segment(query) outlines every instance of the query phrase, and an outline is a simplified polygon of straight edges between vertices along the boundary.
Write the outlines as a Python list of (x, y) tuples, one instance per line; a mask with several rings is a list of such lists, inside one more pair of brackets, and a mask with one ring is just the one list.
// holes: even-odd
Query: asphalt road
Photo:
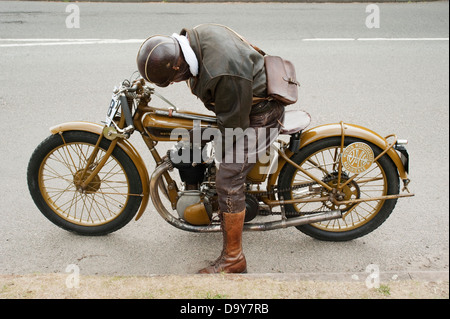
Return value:
[[(307, 110), (313, 117), (312, 126), (344, 120), (370, 128), (384, 136), (392, 133), (409, 140), (411, 189), (417, 196), (400, 200), (390, 218), (376, 231), (362, 238), (344, 243), (319, 242), (292, 228), (261, 233), (244, 233), (244, 246), (250, 273), (343, 274), (364, 274), (369, 265), (377, 265), (382, 273), (390, 274), (448, 272), (449, 248), (449, 168), (448, 164), (449, 136), (449, 31), (448, 2), (380, 4), (380, 28), (368, 28), (365, 22), (368, 15), (365, 4), (166, 4), (77, 3), (80, 13), (79, 28), (67, 28), (66, 19), (73, 11), (66, 12), (67, 3), (0, 1), (0, 109), (2, 113), (0, 148), (0, 274), (64, 273), (68, 265), (76, 264), (82, 274), (123, 275), (192, 274), (218, 256), (221, 248), (221, 235), (183, 232), (164, 222), (150, 204), (141, 219), (108, 236), (98, 238), (80, 237), (59, 229), (42, 216), (31, 200), (26, 183), (26, 169), (30, 155), (39, 142), (49, 135), (48, 127), (61, 122), (76, 120), (103, 121), (113, 87), (136, 70), (135, 59), (140, 40), (154, 34), (168, 34), (206, 22), (226, 24), (269, 53), (282, 56), (295, 62), (301, 87), (299, 104), (291, 107)], [(204, 108), (182, 83), (160, 91), (181, 108), (200, 111)], [(131, 139), (146, 160), (150, 172), (154, 167), (144, 145), (136, 135)]]

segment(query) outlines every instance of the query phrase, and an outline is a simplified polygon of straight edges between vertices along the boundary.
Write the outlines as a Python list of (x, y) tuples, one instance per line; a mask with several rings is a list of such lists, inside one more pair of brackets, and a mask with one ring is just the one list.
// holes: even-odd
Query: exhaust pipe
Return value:
[(318, 222), (324, 221), (341, 218), (343, 213), (339, 210), (330, 211), (312, 214), (276, 221), (263, 223), (248, 224), (244, 224), (244, 230), (257, 231), (264, 231), (303, 225)]
[[(181, 219), (176, 217), (169, 212), (161, 201), (161, 197), (159, 194), (160, 185), (162, 184), (162, 175), (171, 168), (170, 162), (164, 162), (156, 168), (151, 177), (150, 182), (150, 192), (152, 201), (154, 206), (163, 219), (175, 227), (186, 231), (197, 232), (219, 232), (221, 229), (219, 224), (214, 224), (203, 226), (198, 226), (192, 225)], [(275, 221), (260, 223), (252, 223), (244, 224), (244, 231), (263, 231), (272, 230), (308, 224), (318, 222), (341, 218), (343, 213), (339, 210), (334, 210), (330, 211), (305, 215), (297, 217)]]

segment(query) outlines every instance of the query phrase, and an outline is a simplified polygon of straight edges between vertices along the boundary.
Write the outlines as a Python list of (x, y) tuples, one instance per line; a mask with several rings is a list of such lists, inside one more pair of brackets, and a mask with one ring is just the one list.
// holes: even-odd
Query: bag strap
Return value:
[(263, 50), (256, 46), (252, 44), (242, 36), (232, 29), (226, 26), (221, 25), (224, 27), (228, 30), (233, 33), (238, 37), (245, 43), (247, 44), (263, 56), (265, 56), (267, 55)]

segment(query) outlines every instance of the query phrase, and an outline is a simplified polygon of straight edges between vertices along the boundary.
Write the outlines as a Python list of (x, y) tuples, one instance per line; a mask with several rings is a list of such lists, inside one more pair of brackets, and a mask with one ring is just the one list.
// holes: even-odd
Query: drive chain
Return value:
[[(272, 195), (277, 194), (282, 194), (286, 192), (290, 192), (294, 190), (306, 187), (310, 187), (319, 184), (316, 182), (308, 182), (310, 183), (305, 183), (293, 186), (289, 188), (283, 189), (279, 189), (275, 188), (269, 191), (265, 191), (257, 192), (245, 193), (257, 198), (260, 197)], [(285, 212), (285, 216), (297, 216), (301, 215), (314, 214), (318, 212), (316, 211), (312, 212)], [(261, 210), (259, 214), (263, 216), (272, 215), (280, 215), (282, 212), (276, 212), (264, 210)], [(321, 180), (326, 183), (334, 179), (336, 176), (331, 175)]]

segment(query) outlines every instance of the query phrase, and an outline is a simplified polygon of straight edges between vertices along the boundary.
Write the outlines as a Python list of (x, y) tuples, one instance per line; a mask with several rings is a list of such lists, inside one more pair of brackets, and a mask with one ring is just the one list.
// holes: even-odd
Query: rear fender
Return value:
[[(140, 207), (136, 216), (136, 221), (141, 217), (147, 206), (149, 199), (149, 175), (144, 162), (142, 158), (135, 148), (127, 140), (119, 139), (116, 145), (121, 148), (130, 158), (133, 162), (137, 169), (141, 180), (142, 188), (142, 199)], [(61, 132), (70, 131), (84, 131), (92, 133), (99, 135), (102, 135), (104, 126), (95, 123), (89, 122), (79, 121), (74, 122), (69, 122), (56, 125), (50, 128), (51, 134), (57, 134)]]
[[(345, 136), (358, 138), (370, 142), (375, 145), (384, 150), (390, 146), (386, 139), (382, 137), (378, 134), (364, 127), (352, 124), (342, 123), (335, 123), (331, 124), (327, 124), (315, 127), (301, 134), (300, 149), (312, 143), (322, 139), (336, 136), (341, 137), (343, 133)], [(395, 165), (402, 180), (408, 180), (408, 175), (399, 155), (392, 146), (386, 153), (391, 159)], [(278, 166), (276, 172), (269, 176), (269, 185), (274, 185), (282, 168), (286, 162), (281, 156), (278, 161)], [(290, 157), (294, 154), (287, 150), (286, 154)]]

